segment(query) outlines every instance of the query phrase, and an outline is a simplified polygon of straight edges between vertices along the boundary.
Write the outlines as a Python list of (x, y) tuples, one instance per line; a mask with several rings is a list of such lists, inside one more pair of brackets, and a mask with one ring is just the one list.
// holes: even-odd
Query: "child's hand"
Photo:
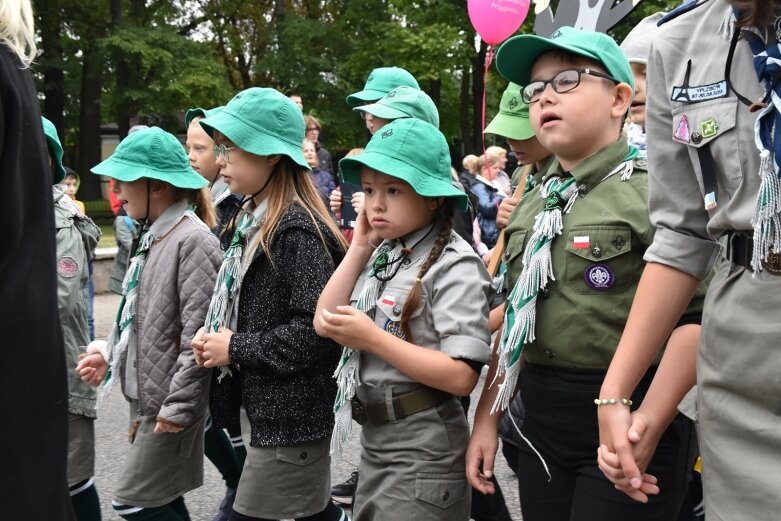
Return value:
[(100, 353), (82, 355), (76, 367), (76, 371), (83, 381), (94, 386), (98, 386), (104, 379), (108, 369), (108, 365), (106, 361)]
[(351, 199), (351, 203), (356, 213), (360, 213), (362, 211), (364, 204), (365, 194), (362, 192), (355, 192)]
[(214, 333), (209, 333), (203, 334), (203, 348), (202, 357), (204, 361), (203, 366), (209, 368), (228, 365), (230, 363), (229, 354), (229, 345), (233, 332), (227, 328), (221, 327), (219, 331)]
[(158, 420), (154, 429), (154, 434), (167, 433), (177, 433), (183, 431), (184, 427), (172, 424), (168, 422)]
[(200, 327), (192, 339), (191, 344), (194, 354), (196, 363), (200, 366), (204, 366), (203, 349), (204, 342), (203, 339), (204, 331), (204, 327)]
[(364, 313), (351, 306), (337, 306), (335, 314), (324, 309), (318, 318), (321, 327), (326, 336), (332, 339), (341, 345), (354, 349), (369, 350), (372, 343), (370, 339), (377, 331), (377, 325)]
[(363, 246), (369, 245), (373, 248), (375, 248), (381, 244), (382, 239), (379, 235), (371, 226), (368, 220), (365, 210), (365, 206), (361, 204), (356, 220), (352, 242), (351, 244)]
[(341, 191), (339, 187), (338, 187), (332, 191), (329, 196), (329, 203), (331, 211), (335, 215), (337, 219), (341, 219), (341, 208), (342, 200)]
[(497, 227), (500, 229), (506, 228), (508, 224), (511, 213), (519, 203), (519, 199), (511, 196), (503, 199), (500, 204), (496, 220)]

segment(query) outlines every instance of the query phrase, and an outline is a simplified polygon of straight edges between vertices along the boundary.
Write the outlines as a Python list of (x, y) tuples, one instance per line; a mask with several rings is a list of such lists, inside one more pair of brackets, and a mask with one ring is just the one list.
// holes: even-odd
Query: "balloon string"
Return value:
[[(487, 47), (486, 52), (483, 82), (482, 105), (482, 124), (481, 128), (483, 131), (486, 127), (486, 98), (487, 86), (490, 68), (494, 57), (494, 50), (493, 46), (489, 44)], [(485, 166), (488, 167), (488, 161), (485, 143), (485, 134), (481, 131), (481, 138), (483, 153), (483, 157)], [(493, 184), (494, 178), (489, 167), (487, 168), (489, 181)], [(497, 198), (496, 205), (498, 208), (499, 202)]]

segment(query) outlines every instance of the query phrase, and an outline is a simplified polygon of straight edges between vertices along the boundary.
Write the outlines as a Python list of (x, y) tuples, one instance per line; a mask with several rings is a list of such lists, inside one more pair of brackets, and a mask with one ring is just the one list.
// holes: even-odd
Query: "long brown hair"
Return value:
[(737, 21), (737, 27), (747, 27), (752, 26), (764, 31), (775, 20), (775, 11), (781, 4), (781, 0), (732, 0), (732, 5), (738, 9), (741, 13), (740, 17)]
[(422, 279), (438, 259), (441, 255), (443, 250), (450, 240), (452, 228), (453, 208), (453, 201), (449, 198), (445, 198), (443, 202), (438, 206), (435, 221), (441, 224), (441, 229), (429, 254), (419, 271), (412, 288), (403, 307), (400, 320), (400, 326), (408, 341), (415, 342), (408, 323), (412, 316), (419, 308), (421, 304), (421, 292), (420, 288)]
[(287, 156), (283, 155), (275, 166), (268, 184), (268, 209), (256, 243), (252, 246), (253, 250), (260, 246), (269, 258), (272, 259), (270, 247), (283, 215), (291, 202), (297, 202), (308, 215), (313, 223), (323, 245), (327, 251), (331, 249), (331, 245), (323, 233), (322, 226), (326, 227), (334, 237), (342, 251), (346, 251), (348, 245), (326, 207), (309, 172)]
[(174, 188), (175, 192), (175, 197), (177, 201), (186, 200), (190, 205), (194, 206), (194, 213), (211, 229), (217, 225), (216, 213), (213, 207), (211, 195), (207, 186), (200, 189), (192, 189)]

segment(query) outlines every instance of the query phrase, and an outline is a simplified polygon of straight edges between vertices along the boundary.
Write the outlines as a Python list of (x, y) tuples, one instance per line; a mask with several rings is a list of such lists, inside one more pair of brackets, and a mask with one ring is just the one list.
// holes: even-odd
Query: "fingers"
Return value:
[(483, 455), (481, 449), (477, 447), (470, 446), (467, 453), (466, 470), (468, 481), (473, 488), (483, 494), (491, 494), (495, 493), (495, 489), (494, 484), (490, 481), (490, 477), (480, 471)]
[(634, 443), (638, 443), (640, 442), (648, 427), (648, 424), (646, 420), (642, 415), (638, 414), (634, 414), (632, 418), (632, 423), (630, 427), (628, 433), (628, 439)]

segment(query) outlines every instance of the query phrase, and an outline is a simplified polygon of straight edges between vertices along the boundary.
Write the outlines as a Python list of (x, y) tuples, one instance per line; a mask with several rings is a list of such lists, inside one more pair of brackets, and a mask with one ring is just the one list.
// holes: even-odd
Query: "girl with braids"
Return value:
[(127, 520), (183, 521), (190, 519), (183, 498), (184, 494), (201, 486), (203, 481), (204, 421), (208, 397), (209, 371), (197, 366), (189, 342), (204, 320), (210, 287), (214, 282), (220, 262), (219, 241), (210, 231), (215, 219), (206, 180), (191, 168), (183, 147), (176, 137), (155, 127), (132, 133), (122, 141), (112, 156), (92, 169), (94, 173), (115, 179), (114, 189), (128, 216), (142, 222), (139, 239), (123, 282), (123, 295), (116, 322), (107, 342), (93, 341), (76, 369), (82, 379), (94, 385), (104, 382), (104, 397), (119, 378), (130, 412), (130, 445), (125, 471), (120, 475), (112, 503), (117, 514)]
[(213, 370), (210, 409), (215, 428), (239, 428), (247, 453), (233, 505), (232, 521), (302, 518), (311, 521), (338, 521), (346, 519), (344, 512), (330, 502), (330, 460), (328, 450), (333, 423), (331, 408), (337, 390), (332, 375), (339, 357), (334, 342), (316, 335), (312, 323), (317, 298), (342, 257), (347, 246), (317, 191), (302, 151), (305, 119), (293, 101), (272, 88), (251, 88), (236, 95), (221, 112), (199, 120), (202, 127), (214, 140), (218, 167), (231, 192), (247, 194), (222, 235), (225, 252), (203, 328), (192, 341), (199, 363)]
[(451, 230), (454, 205), (465, 209), (467, 196), (451, 184), (449, 151), (444, 136), (432, 125), (412, 118), (395, 120), (373, 136), (364, 153), (339, 162), (345, 180), (362, 184), (366, 202), (359, 214), (350, 250), (320, 296), (315, 321), (317, 332), (345, 346), (336, 375), (339, 388), (334, 408), (336, 423), (332, 440), (332, 452), (339, 453), (350, 432), (352, 418), (362, 425), (360, 474), (353, 511), (356, 520), (420, 519), (457, 521), (470, 519), (470, 489), (466, 480), (464, 457), (470, 433), (458, 397), (470, 394), (489, 355), (487, 323), (489, 276), (469, 244)]

